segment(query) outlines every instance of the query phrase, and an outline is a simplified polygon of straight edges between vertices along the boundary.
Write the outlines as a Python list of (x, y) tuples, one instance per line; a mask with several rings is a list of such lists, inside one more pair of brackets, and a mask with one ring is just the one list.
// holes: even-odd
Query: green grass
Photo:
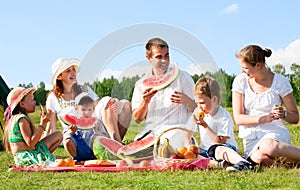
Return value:
[[(159, 172), (157, 171), (140, 171), (118, 172), (28, 172), (7, 172), (8, 168), (14, 164), (12, 155), (2, 151), (0, 154), (0, 189), (79, 189), (173, 189), (232, 189), (286, 189), (300, 189), (300, 170), (297, 168), (290, 168), (278, 167), (259, 169), (255, 172), (228, 173), (224, 170), (170, 171)], [(300, 134), (299, 125), (287, 125), (292, 135), (292, 144), (300, 147)], [(130, 142), (141, 129), (141, 125), (132, 124), (128, 132), (125, 137), (125, 142)], [(61, 146), (53, 154), (64, 157), (68, 156)], [(31, 116), (36, 124), (39, 120), (39, 116), (37, 112)], [(236, 137), (239, 146), (242, 153), (242, 141)], [(237, 128), (235, 130), (237, 136)]]

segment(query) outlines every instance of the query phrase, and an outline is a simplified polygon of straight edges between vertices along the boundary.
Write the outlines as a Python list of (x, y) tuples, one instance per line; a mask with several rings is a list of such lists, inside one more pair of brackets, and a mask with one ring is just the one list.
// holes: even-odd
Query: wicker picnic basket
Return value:
[(164, 131), (158, 136), (157, 137), (155, 144), (154, 142), (153, 155), (154, 160), (157, 164), (158, 165), (163, 165), (175, 163), (183, 163), (188, 164), (198, 159), (199, 158), (189, 159), (176, 159), (164, 157), (161, 157), (158, 152), (159, 147), (163, 145), (160, 144), (161, 137), (166, 133), (172, 130), (182, 130), (187, 136), (189, 140), (189, 144), (192, 145), (192, 143), (198, 147), (199, 147), (197, 142), (194, 136), (193, 135), (193, 131), (189, 130), (185, 128), (179, 127), (172, 127), (174, 128), (170, 128)]

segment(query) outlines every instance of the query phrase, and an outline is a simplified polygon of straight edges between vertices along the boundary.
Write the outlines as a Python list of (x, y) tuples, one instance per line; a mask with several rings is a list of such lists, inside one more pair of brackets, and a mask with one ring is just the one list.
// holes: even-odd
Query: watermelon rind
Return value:
[(93, 152), (97, 159), (106, 160), (118, 160), (121, 158), (117, 156), (117, 151), (114, 152), (110, 147), (111, 146), (118, 150), (120, 148), (124, 146), (120, 143), (112, 139), (102, 136), (97, 136), (94, 141), (93, 146)]
[[(94, 128), (94, 125), (92, 125), (84, 126), (76, 124), (77, 128), (83, 130), (88, 130)], [(72, 125), (72, 123), (66, 120), (65, 117), (66, 116), (59, 115), (60, 120), (64, 123), (64, 124), (70, 126), (68, 125)], [(91, 118), (89, 119), (93, 119), (95, 118)], [(76, 119), (81, 119), (79, 118), (78, 118)]]
[(130, 159), (146, 157), (153, 155), (153, 146), (156, 140), (156, 138), (154, 135), (150, 135), (139, 141), (135, 141), (129, 144), (124, 146), (118, 150), (117, 155), (118, 157), (123, 158), (132, 158)]
[[(167, 81), (166, 81), (162, 84), (155, 86), (153, 86), (153, 89), (158, 91), (162, 90), (166, 88), (174, 82), (177, 78), (179, 74), (179, 70), (177, 65), (175, 62), (174, 65), (171, 71), (167, 73), (163, 76), (162, 75), (162, 79), (165, 75), (172, 73), (172, 74), (168, 79)], [(148, 86), (144, 84), (143, 84), (147, 89)], [(146, 78), (145, 80), (147, 80)], [(149, 81), (149, 78), (148, 79)]]
[(63, 124), (70, 126), (68, 125), (72, 125), (72, 124), (66, 121), (62, 115), (58, 115), (59, 118), (61, 122), (65, 123)]

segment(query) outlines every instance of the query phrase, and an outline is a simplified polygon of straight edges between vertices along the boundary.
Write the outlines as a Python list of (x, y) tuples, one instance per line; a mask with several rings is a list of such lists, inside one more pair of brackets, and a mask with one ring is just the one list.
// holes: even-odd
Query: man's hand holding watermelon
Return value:
[(157, 90), (156, 90), (152, 88), (147, 88), (143, 93), (143, 100), (147, 103), (149, 103), (150, 102), (152, 97), (157, 93)]

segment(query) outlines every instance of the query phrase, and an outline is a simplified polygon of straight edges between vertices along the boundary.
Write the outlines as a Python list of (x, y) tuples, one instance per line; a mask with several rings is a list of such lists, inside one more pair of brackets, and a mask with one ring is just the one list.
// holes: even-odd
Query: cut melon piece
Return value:
[(176, 63), (174, 63), (174, 65), (170, 72), (169, 72), (165, 74), (161, 77), (159, 78), (155, 76), (152, 76), (148, 78), (144, 79), (142, 83), (145, 88), (152, 88), (157, 91), (162, 90), (169, 86), (169, 85), (175, 81), (178, 76), (179, 72), (179, 70)]
[(156, 137), (153, 135), (148, 135), (148, 136), (142, 139), (143, 140), (135, 141), (133, 142), (120, 148), (117, 153), (117, 156), (121, 158), (128, 158), (132, 159), (153, 156), (153, 146), (156, 140)]
[(82, 117), (78, 117), (74, 115), (65, 114), (67, 115), (63, 116), (59, 116), (62, 122), (66, 124), (67, 125), (75, 125), (79, 128), (77, 129), (85, 130), (92, 129), (94, 127), (94, 123), (95, 123), (97, 119), (96, 117), (88, 118)]
[(97, 159), (106, 160), (118, 160), (120, 159), (117, 155), (118, 150), (123, 147), (125, 146), (116, 141), (106, 137), (102, 136), (97, 136), (94, 141), (93, 146), (93, 152)]

